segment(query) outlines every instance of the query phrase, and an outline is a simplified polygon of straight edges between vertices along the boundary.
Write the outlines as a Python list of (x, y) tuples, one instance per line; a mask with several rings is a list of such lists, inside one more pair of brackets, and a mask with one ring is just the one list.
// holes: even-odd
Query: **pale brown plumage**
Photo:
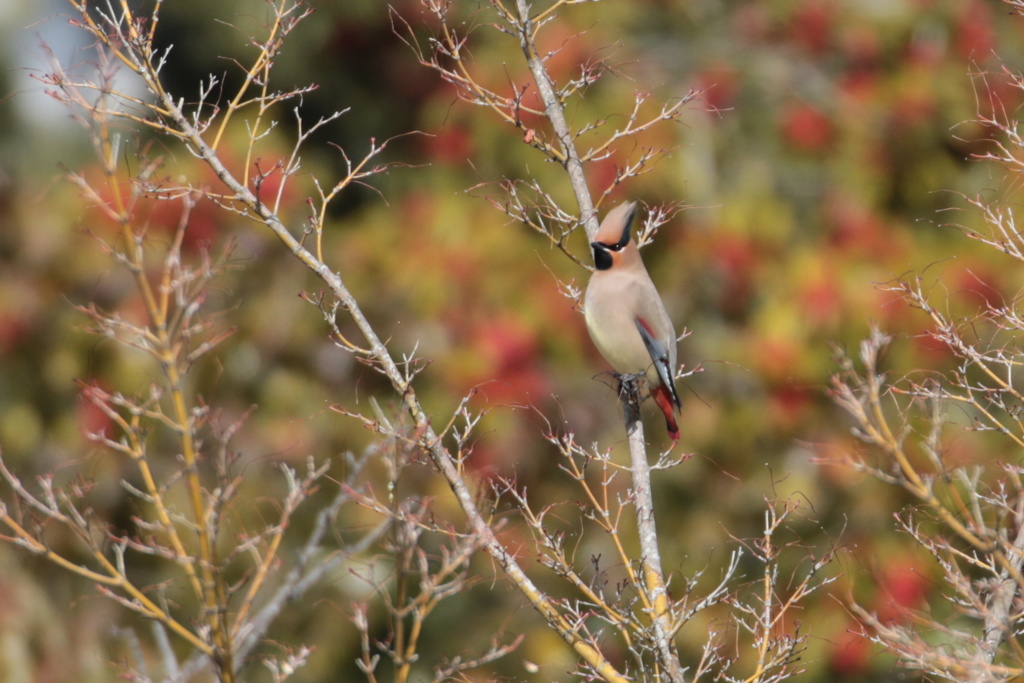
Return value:
[(607, 214), (591, 244), (596, 268), (591, 277), (586, 291), (584, 308), (587, 327), (597, 348), (612, 367), (620, 374), (645, 373), (652, 395), (664, 415), (670, 436), (676, 441), (679, 437), (675, 414), (681, 405), (674, 383), (677, 355), (675, 331), (661, 298), (647, 272), (630, 231), (636, 208), (636, 202), (625, 202)]

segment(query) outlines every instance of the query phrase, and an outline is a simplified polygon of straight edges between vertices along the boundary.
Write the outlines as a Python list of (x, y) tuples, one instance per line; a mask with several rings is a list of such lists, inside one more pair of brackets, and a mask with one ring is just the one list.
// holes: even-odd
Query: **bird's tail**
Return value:
[(651, 393), (657, 405), (664, 415), (666, 422), (667, 431), (672, 439), (674, 444), (679, 441), (680, 436), (676, 416), (676, 408), (678, 399), (672, 390), (663, 384), (652, 387)]

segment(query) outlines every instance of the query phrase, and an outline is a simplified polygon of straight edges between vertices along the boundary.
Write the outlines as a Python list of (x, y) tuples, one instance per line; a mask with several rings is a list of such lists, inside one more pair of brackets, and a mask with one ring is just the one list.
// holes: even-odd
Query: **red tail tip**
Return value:
[(673, 444), (677, 443), (680, 437), (678, 426), (675, 416), (675, 406), (670, 391), (665, 387), (660, 385), (652, 389), (652, 394), (656, 403), (665, 417), (668, 434), (672, 438)]

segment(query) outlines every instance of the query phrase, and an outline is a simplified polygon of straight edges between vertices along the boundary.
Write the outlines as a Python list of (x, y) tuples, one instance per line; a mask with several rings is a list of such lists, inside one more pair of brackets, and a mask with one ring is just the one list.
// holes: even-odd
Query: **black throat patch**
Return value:
[(594, 241), (592, 245), (593, 256), (596, 269), (600, 271), (609, 269), (613, 264), (613, 258), (608, 246)]

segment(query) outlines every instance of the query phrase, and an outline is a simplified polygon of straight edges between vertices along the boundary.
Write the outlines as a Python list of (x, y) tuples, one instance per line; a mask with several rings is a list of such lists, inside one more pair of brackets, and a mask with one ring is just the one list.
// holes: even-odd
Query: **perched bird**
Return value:
[(618, 374), (645, 373), (650, 392), (665, 418), (668, 432), (674, 443), (680, 438), (675, 413), (682, 406), (674, 383), (677, 355), (677, 341), (673, 325), (661, 299), (643, 263), (638, 249), (631, 237), (631, 225), (636, 212), (636, 202), (625, 202), (607, 213), (591, 245), (596, 269), (592, 274), (586, 290), (584, 308), (586, 322), (591, 338), (602, 355)]

